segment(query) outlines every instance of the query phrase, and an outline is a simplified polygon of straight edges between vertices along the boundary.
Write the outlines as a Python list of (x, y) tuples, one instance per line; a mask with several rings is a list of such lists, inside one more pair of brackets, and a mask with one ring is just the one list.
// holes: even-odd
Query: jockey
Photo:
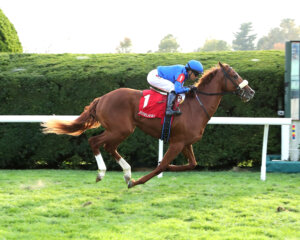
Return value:
[(190, 79), (190, 80), (194, 81), (198, 78), (199, 74), (203, 74), (203, 68), (202, 64), (198, 61), (194, 60), (190, 60), (186, 65), (187, 66), (180, 65), (164, 66), (160, 66), (150, 72), (147, 77), (147, 80), (149, 84), (161, 90), (168, 92), (168, 97), (166, 113), (167, 116), (176, 115), (180, 115), (181, 113), (179, 109), (173, 110), (173, 105), (175, 101), (177, 94), (186, 93), (192, 89), (189, 87), (184, 87), (183, 84), (186, 79)]

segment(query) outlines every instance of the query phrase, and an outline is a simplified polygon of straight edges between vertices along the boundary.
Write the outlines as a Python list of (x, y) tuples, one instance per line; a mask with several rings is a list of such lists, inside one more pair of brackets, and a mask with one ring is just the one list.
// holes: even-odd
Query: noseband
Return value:
[(238, 78), (236, 74), (234, 77), (234, 79), (232, 79), (228, 73), (222, 65), (220, 65), (223, 73), (225, 77), (225, 89), (227, 89), (227, 80), (230, 80), (233, 85), (234, 85), (236, 90), (232, 91), (228, 91), (217, 93), (208, 93), (200, 91), (198, 89), (194, 91), (196, 98), (200, 105), (203, 109), (205, 113), (209, 120), (211, 119), (205, 107), (201, 101), (199, 97), (196, 93), (199, 93), (203, 95), (213, 96), (216, 95), (224, 95), (233, 94), (237, 95), (241, 97), (244, 97), (245, 93), (244, 86), (245, 88), (248, 84), (248, 82), (247, 80), (243, 80), (240, 84), (238, 84), (233, 80)]

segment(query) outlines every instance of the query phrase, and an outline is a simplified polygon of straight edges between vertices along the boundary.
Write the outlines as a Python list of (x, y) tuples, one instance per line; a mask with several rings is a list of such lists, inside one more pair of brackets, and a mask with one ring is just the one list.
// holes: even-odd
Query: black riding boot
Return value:
[(176, 98), (176, 93), (173, 91), (171, 91), (168, 95), (167, 105), (166, 114), (167, 116), (176, 115), (180, 115), (181, 113), (179, 109), (173, 110), (173, 105)]

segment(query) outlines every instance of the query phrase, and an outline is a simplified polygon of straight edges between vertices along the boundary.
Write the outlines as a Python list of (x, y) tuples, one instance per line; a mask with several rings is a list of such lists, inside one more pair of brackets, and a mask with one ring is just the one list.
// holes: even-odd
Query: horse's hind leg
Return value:
[(112, 155), (123, 170), (124, 174), (124, 179), (127, 185), (131, 178), (131, 167), (127, 162), (117, 151), (117, 145), (109, 144), (105, 144), (104, 147), (106, 151), (112, 154)]
[(123, 157), (118, 153), (117, 148), (120, 143), (126, 139), (129, 135), (133, 133), (134, 129), (134, 127), (132, 126), (125, 129), (122, 129), (122, 131), (114, 132), (110, 132), (110, 136), (104, 145), (103, 144), (104, 149), (112, 155), (123, 170), (124, 174), (124, 178), (127, 185), (131, 178), (131, 167)]
[(95, 156), (98, 166), (99, 171), (96, 180), (96, 182), (100, 181), (104, 176), (105, 175), (106, 167), (99, 149), (102, 145), (105, 150), (111, 154), (122, 168), (124, 172), (124, 178), (127, 184), (131, 178), (131, 167), (126, 161), (117, 151), (117, 146), (128, 136), (133, 132), (131, 131), (126, 131), (126, 133), (121, 133), (123, 134), (106, 131), (99, 136), (91, 137), (89, 140), (92, 150), (95, 155)]
[(106, 170), (106, 166), (100, 151), (99, 148), (101, 146), (105, 143), (106, 136), (105, 132), (102, 132), (100, 135), (89, 138), (89, 143), (95, 156), (96, 161), (98, 166), (98, 173), (96, 178), (96, 182), (101, 181), (105, 175)]

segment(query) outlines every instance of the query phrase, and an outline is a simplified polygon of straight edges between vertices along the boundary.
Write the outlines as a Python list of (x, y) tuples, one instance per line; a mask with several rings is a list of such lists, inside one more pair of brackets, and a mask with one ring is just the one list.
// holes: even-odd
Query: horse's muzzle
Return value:
[(238, 94), (242, 100), (243, 102), (247, 102), (251, 100), (254, 97), (255, 93), (255, 92), (251, 87), (248, 86), (244, 87), (245, 88), (239, 90)]

